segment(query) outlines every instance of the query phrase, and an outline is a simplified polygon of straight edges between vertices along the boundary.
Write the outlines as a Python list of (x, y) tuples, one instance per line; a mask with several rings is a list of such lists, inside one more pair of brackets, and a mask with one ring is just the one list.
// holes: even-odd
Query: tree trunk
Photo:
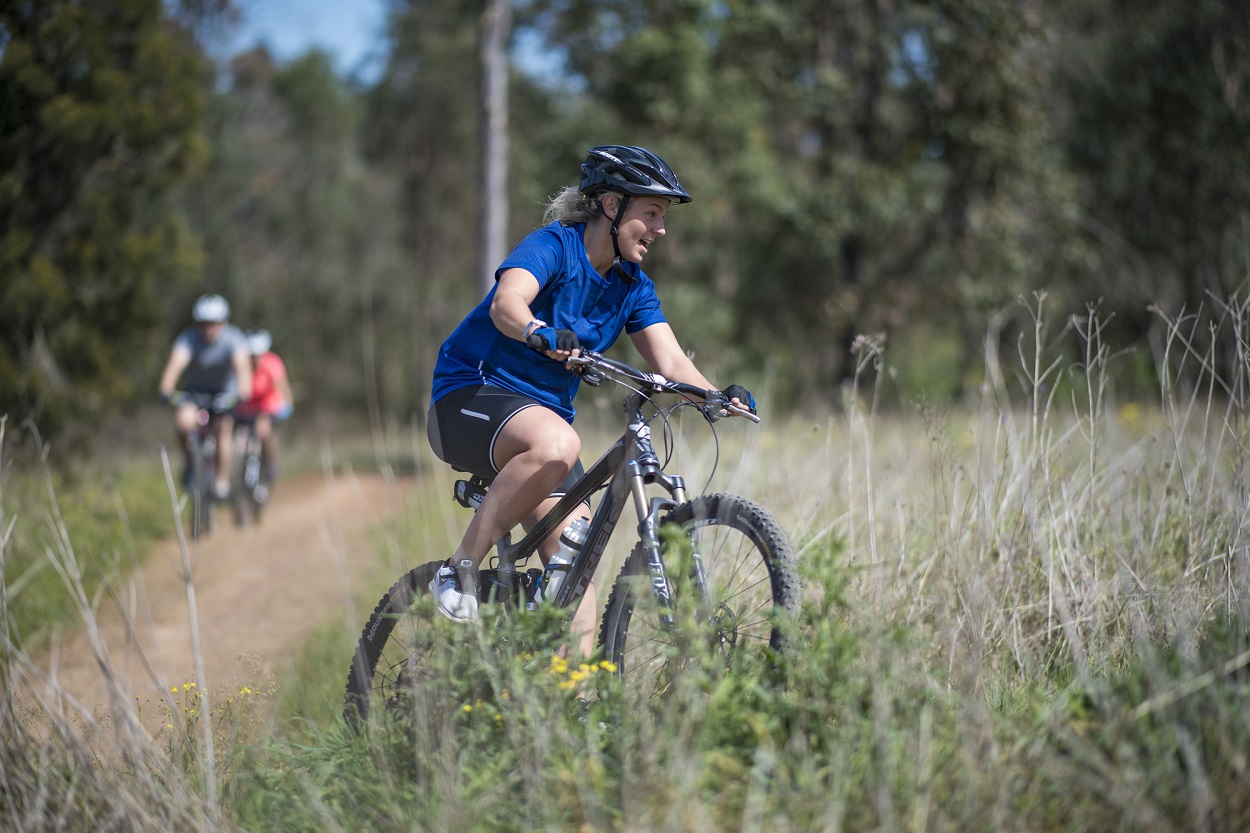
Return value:
[(511, 22), (511, 0), (484, 0), (481, 33), (482, 100), (481, 153), (481, 243), (479, 249), (479, 272), (483, 295), (489, 292), (494, 283), (494, 271), (506, 255), (508, 140), (507, 79), (507, 51)]

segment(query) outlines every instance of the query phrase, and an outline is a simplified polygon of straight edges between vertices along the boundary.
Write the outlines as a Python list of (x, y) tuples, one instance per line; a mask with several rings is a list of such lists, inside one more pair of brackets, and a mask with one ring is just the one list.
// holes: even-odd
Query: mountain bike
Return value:
[(262, 446), (255, 424), (255, 418), (235, 414), (236, 423), (234, 434), (236, 465), (232, 484), (235, 524), (243, 527), (250, 522), (259, 522), (272, 487), (263, 465)]
[[(497, 542), (487, 567), (479, 571), (477, 589), (480, 604), (501, 604), (521, 613), (545, 601), (571, 613), (578, 607), (628, 503), (635, 507), (637, 540), (619, 572), (607, 601), (598, 637), (603, 656), (643, 697), (662, 698), (678, 673), (692, 662), (717, 662), (724, 667), (771, 666), (784, 647), (789, 626), (798, 611), (800, 588), (794, 548), (779, 523), (751, 500), (727, 494), (688, 495), (684, 477), (665, 471), (673, 456), (672, 414), (683, 406), (700, 410), (710, 426), (728, 412), (760, 421), (753, 413), (731, 406), (723, 395), (646, 372), (591, 351), (566, 361), (591, 387), (609, 381), (624, 388), (624, 432), (530, 531), (513, 544), (511, 531)], [(440, 559), (411, 569), (386, 592), (364, 625), (348, 672), (343, 717), (357, 730), (372, 712), (399, 707), (434, 649), (430, 617), (438, 617), (428, 585), (444, 560)], [(578, 505), (603, 490), (584, 541), (551, 599), (543, 597), (552, 569), (520, 568)], [(455, 482), (453, 497), (461, 506), (478, 509), (490, 484), (477, 476)], [(652, 442), (651, 425), (658, 417), (663, 427), (665, 461), (661, 461)], [(691, 651), (687, 624), (693, 621), (702, 640), (702, 651)], [(654, 400), (663, 394), (677, 397), (664, 406)]]
[(236, 395), (226, 393), (218, 394), (177, 392), (170, 400), (175, 407), (184, 402), (191, 402), (197, 406), (196, 428), (187, 435), (186, 440), (190, 465), (184, 475), (183, 485), (191, 504), (191, 537), (197, 539), (208, 534), (213, 529), (215, 505), (214, 486), (216, 478), (218, 426), (223, 415), (230, 413), (238, 400)]

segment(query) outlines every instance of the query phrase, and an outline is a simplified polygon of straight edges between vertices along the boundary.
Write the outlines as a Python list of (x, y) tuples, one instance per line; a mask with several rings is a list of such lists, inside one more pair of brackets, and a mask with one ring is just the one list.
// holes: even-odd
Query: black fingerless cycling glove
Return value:
[(729, 386), (720, 392), (728, 399), (732, 399), (736, 398), (742, 403), (746, 405), (752, 414), (756, 414), (756, 403), (751, 393), (742, 386), (734, 384)]
[(542, 327), (535, 330), (527, 337), (526, 344), (531, 348), (541, 352), (558, 350), (565, 351), (571, 351), (580, 348), (578, 337), (574, 331), (566, 329), (556, 329), (552, 327)]

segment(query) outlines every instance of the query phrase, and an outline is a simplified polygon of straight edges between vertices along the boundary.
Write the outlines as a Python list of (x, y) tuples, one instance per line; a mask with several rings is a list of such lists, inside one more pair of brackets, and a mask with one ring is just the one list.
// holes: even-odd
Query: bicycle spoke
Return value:
[(631, 580), (614, 588), (605, 616), (604, 632), (605, 648), (621, 663), (621, 674), (646, 702), (668, 691), (675, 674), (694, 663), (713, 673), (732, 673), (735, 668), (769, 667), (771, 653), (782, 646), (778, 612), (790, 612), (797, 604), (797, 581), (792, 572), (793, 550), (776, 524), (755, 505), (738, 498), (710, 495), (673, 510), (668, 520), (687, 525), (687, 538), (699, 554), (705, 584), (698, 586), (693, 582), (700, 573), (691, 568), (689, 575), (673, 575), (684, 556), (666, 557), (672, 594), (673, 632), (665, 632), (659, 625), (659, 608), (652, 597), (644, 553), (638, 548), (622, 570)]

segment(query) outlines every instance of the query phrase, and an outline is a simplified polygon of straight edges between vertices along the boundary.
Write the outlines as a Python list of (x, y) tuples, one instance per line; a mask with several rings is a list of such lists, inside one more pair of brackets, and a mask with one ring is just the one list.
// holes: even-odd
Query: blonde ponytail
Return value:
[(598, 214), (598, 200), (584, 194), (575, 186), (568, 186), (553, 196), (546, 208), (543, 221), (545, 225), (557, 220), (565, 227), (584, 223), (589, 224)]

